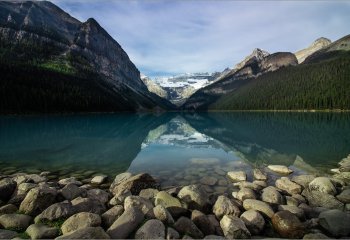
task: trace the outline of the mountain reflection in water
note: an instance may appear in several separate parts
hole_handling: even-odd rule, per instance
[[[203,180],[204,177],[212,175],[218,180],[215,186],[220,187],[219,180],[224,185],[226,171],[238,169],[244,170],[256,165],[269,163],[291,165],[302,170],[314,171],[318,169],[331,167],[350,153],[350,113],[274,113],[232,112],[228,113],[165,113],[159,115],[149,114],[99,114],[52,116],[24,116],[20,117],[6,116],[0,117],[0,165],[2,173],[9,173],[17,171],[50,171],[61,177],[73,174],[79,178],[87,178],[96,173],[102,173],[113,176],[122,171],[141,172],[148,172],[154,175],[167,185],[194,183]]]

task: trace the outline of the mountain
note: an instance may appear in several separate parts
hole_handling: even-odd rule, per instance
[[[148,77],[142,74],[141,75],[141,79],[147,87],[149,91],[165,99],[169,98],[168,97],[168,94],[166,90],[163,89],[160,85],[156,83]]]
[[[215,73],[211,74],[206,72],[202,73],[186,73],[177,75],[170,77],[157,77],[153,79],[146,78],[142,78],[145,83],[150,91],[155,93],[159,96],[163,97],[165,95],[167,100],[178,106],[184,103],[193,93],[202,88],[213,83],[220,73]],[[167,93],[165,94],[163,93],[163,89]]]
[[[304,63],[307,63],[318,62],[338,57],[340,55],[344,54],[346,55],[350,50],[350,35],[347,35],[332,43],[317,51],[309,56],[305,59]]]
[[[85,22],[81,22],[74,18],[52,3],[45,1],[8,2],[0,2],[0,69],[3,74],[0,83],[0,112],[5,113],[38,112],[106,111],[135,111],[157,109],[172,109],[174,105],[150,92],[140,78],[140,72],[130,60],[127,54],[122,48],[94,19],[90,18]]]
[[[308,47],[304,49],[297,51],[295,54],[298,60],[298,63],[302,63],[307,57],[311,55],[315,52],[331,44],[331,40],[327,39],[328,38],[321,37],[316,40]]]
[[[270,54],[260,49],[254,49],[252,53],[248,56],[233,69],[223,77],[212,84],[197,91],[182,105],[182,109],[191,110],[204,110],[208,109],[209,105],[213,103],[222,96],[239,88],[263,74],[274,71],[287,66],[293,66],[297,65],[297,60],[294,54],[287,52],[279,52],[272,54]]]
[[[244,60],[234,66],[232,74],[240,70],[245,66],[249,64],[249,62],[253,62],[253,61],[257,62],[261,62],[263,59],[269,55],[270,55],[268,52],[258,48],[255,48],[252,53],[245,58]]]
[[[276,71],[269,72],[249,81],[235,90],[225,95],[222,95],[208,105],[208,109],[233,110],[271,110],[275,109],[279,110],[320,109],[350,109],[350,67],[350,34],[336,41],[308,56],[302,64],[281,68]]]

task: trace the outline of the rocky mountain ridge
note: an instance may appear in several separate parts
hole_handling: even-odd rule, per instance
[[[128,102],[130,106],[123,110],[143,110],[157,108],[172,108],[171,104],[154,94],[149,92],[146,86],[140,79],[140,72],[130,60],[127,54],[117,42],[99,25],[95,19],[91,18],[85,22],[81,22],[74,18],[52,3],[47,1],[26,1],[24,2],[0,2],[0,38],[1,46],[4,50],[4,56],[10,60],[19,63],[53,67],[57,70],[67,69],[71,72],[90,71],[95,72],[101,79],[95,83],[97,84],[121,101]],[[130,92],[124,96],[124,92]]]
[[[279,52],[271,54],[261,49],[254,49],[252,53],[239,63],[229,72],[220,76],[214,83],[199,90],[190,97],[182,107],[184,109],[193,109],[202,110],[206,109],[209,104],[214,102],[222,96],[238,89],[245,85],[249,85],[249,82],[261,76],[271,72],[274,72],[282,68],[297,66],[299,64],[306,64],[312,62],[316,62],[319,58],[321,62],[325,57],[329,58],[333,55],[337,56],[338,52],[342,51],[346,51],[350,49],[348,42],[348,36],[347,36],[333,43],[328,38],[320,38],[315,41],[307,48],[299,51],[295,54],[288,52]]]
[[[304,49],[297,51],[295,54],[298,60],[298,63],[303,63],[306,58],[311,55],[315,52],[331,44],[331,40],[327,39],[328,38],[321,37],[316,40],[308,47]]]

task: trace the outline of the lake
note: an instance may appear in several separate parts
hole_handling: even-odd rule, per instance
[[[334,168],[340,160],[350,154],[350,113],[319,113],[228,112],[224,113],[182,113],[144,114],[95,114],[36,116],[0,116],[0,173],[7,174],[22,172],[37,173],[43,171],[51,171],[50,179],[72,176],[85,180],[96,174],[106,174],[112,178],[118,173],[128,171],[133,173],[147,172],[158,179],[163,187],[205,182],[208,176],[214,177],[218,181],[212,188],[217,192],[227,186],[225,172],[232,170],[248,170],[255,166],[271,164],[281,164],[289,166],[297,172],[329,172],[329,168]]]

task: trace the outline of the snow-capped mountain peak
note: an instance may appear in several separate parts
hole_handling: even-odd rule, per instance
[[[180,105],[190,96],[196,91],[212,83],[216,78],[216,74],[211,74],[207,72],[200,72],[198,73],[186,73],[180,74],[173,76],[156,77],[152,79],[149,78],[143,74],[141,74],[141,78],[147,86],[150,91],[155,93],[159,95],[159,88],[163,89],[167,94],[166,98],[175,104]],[[155,87],[156,84],[159,87]]]

